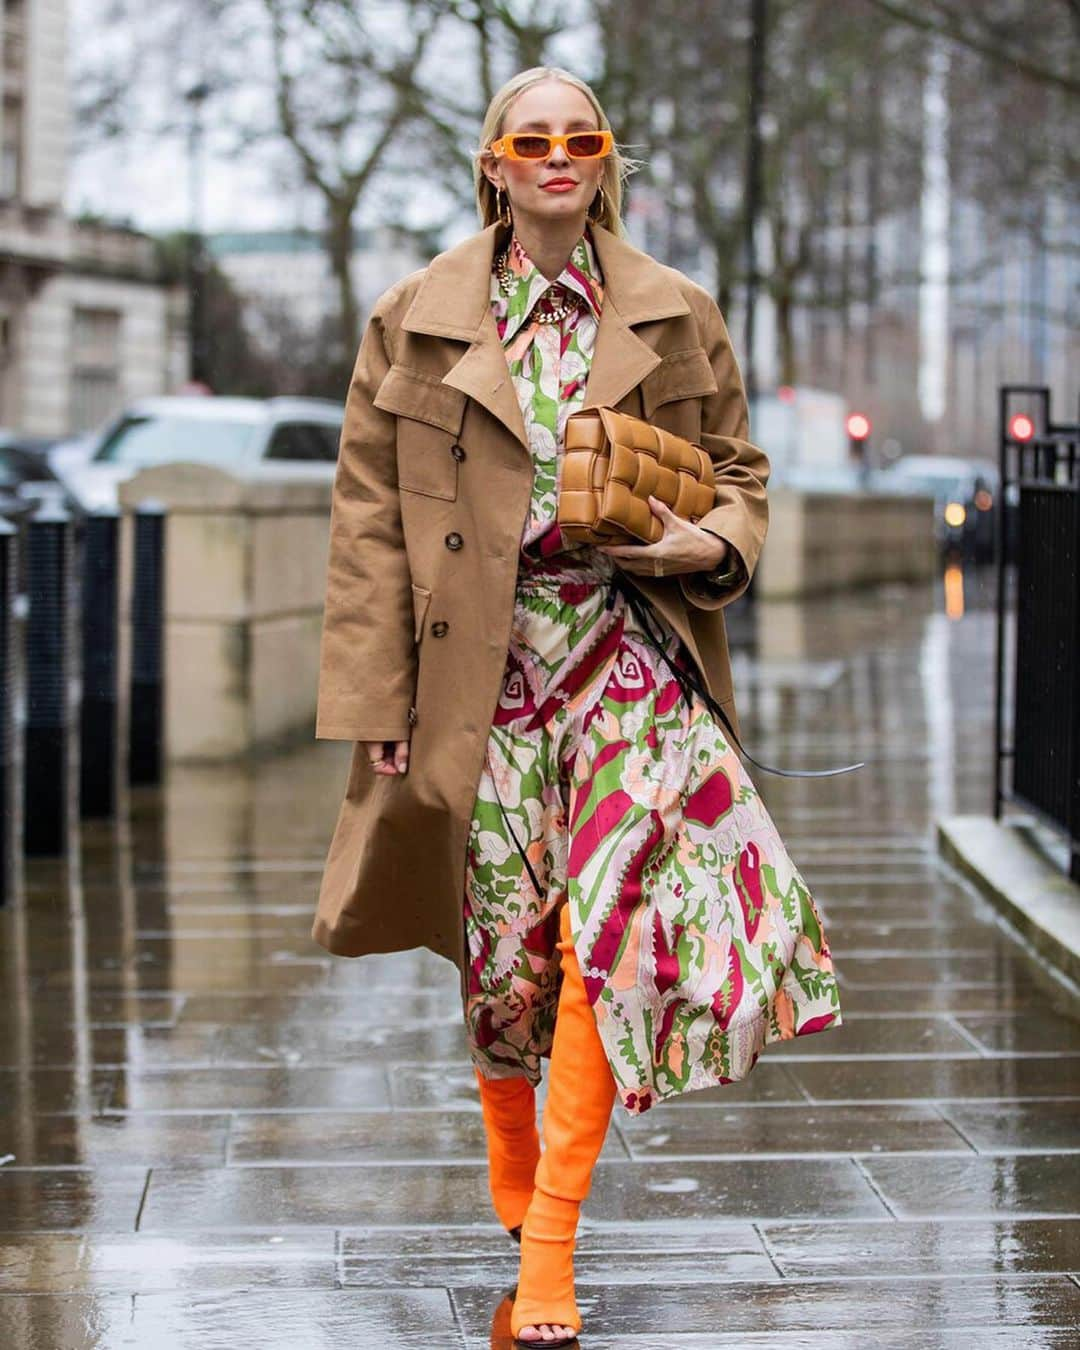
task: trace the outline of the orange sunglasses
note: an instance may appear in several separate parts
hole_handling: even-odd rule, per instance
[[[513,160],[546,160],[557,145],[564,149],[568,157],[575,159],[597,159],[609,154],[613,145],[613,133],[607,130],[573,132],[565,135],[556,135],[532,132],[504,135],[491,144],[490,149],[496,157],[504,156]]]

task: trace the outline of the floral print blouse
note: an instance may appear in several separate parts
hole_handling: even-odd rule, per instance
[[[529,516],[520,544],[525,563],[537,562],[556,553],[589,550],[589,563],[610,576],[616,566],[606,554],[586,544],[564,542],[556,521],[556,506],[566,422],[570,414],[581,409],[597,336],[604,292],[603,280],[590,231],[587,226],[558,277],[550,282],[530,258],[515,233],[511,238],[507,262],[514,281],[506,294],[493,262],[490,296],[493,315],[525,422],[534,469],[534,484]],[[542,322],[538,316],[571,301],[572,307],[562,320]],[[697,573],[691,583],[715,595],[716,587]],[[728,584],[740,575],[741,560],[716,583]]]
[[[555,281],[549,281],[528,256],[516,235],[512,236],[508,261],[515,282],[507,296],[493,268],[490,293],[493,314],[525,422],[534,468],[534,491],[521,546],[524,558],[535,560],[588,546],[563,543],[555,518],[562,448],[568,416],[581,408],[593,354],[603,299],[603,282],[588,229],[574,247],[566,266]],[[566,316],[555,322],[541,322],[538,317],[569,300],[576,302]]]

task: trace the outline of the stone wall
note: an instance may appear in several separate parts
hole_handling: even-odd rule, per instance
[[[934,529],[934,503],[930,497],[906,497],[868,493],[847,494],[806,492],[778,487],[769,491],[770,517],[768,535],[755,572],[755,592],[757,599],[790,599],[827,591],[888,582],[923,581],[933,576],[939,564]]]

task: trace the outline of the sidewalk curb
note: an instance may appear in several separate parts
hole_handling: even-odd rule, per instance
[[[1027,843],[1016,829],[989,816],[967,815],[941,818],[936,824],[939,852],[975,883],[985,897],[993,903],[1044,957],[1074,982],[1080,983],[1080,886],[1061,873]]]

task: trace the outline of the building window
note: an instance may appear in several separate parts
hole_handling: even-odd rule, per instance
[[[121,378],[120,345],[122,315],[120,311],[100,308],[76,308],[73,313],[71,387],[71,429],[77,432],[95,427],[115,413],[120,400]]]
[[[14,199],[18,197],[21,183],[21,148],[23,119],[22,106],[18,100],[4,100],[2,115],[2,133],[0,137],[0,198]]]

